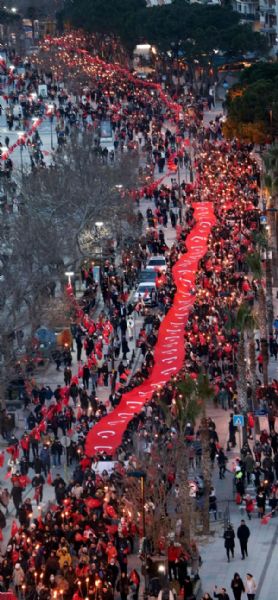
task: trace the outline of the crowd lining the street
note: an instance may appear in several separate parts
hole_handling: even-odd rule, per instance
[[[105,262],[101,281],[104,309],[94,318],[95,282],[90,264],[82,267],[82,279],[88,301],[81,306],[75,301],[72,287],[67,288],[77,323],[73,331],[79,371],[74,375],[72,368],[72,351],[68,348],[55,358],[58,371],[63,364],[64,383],[52,390],[49,386],[27,385],[23,399],[27,410],[26,431],[20,439],[9,436],[7,452],[10,456],[8,474],[11,480],[11,492],[2,488],[0,502],[7,509],[11,498],[17,515],[0,566],[0,591],[14,590],[16,597],[41,600],[90,598],[112,600],[116,591],[123,600],[138,600],[140,575],[137,569],[128,570],[128,556],[138,547],[138,538],[142,537],[142,519],[132,520],[124,508],[123,492],[126,472],[135,469],[141,456],[148,455],[148,460],[163,447],[174,443],[178,428],[175,424],[177,384],[187,373],[193,378],[206,371],[214,391],[214,402],[225,411],[238,412],[237,389],[239,333],[235,327],[228,328],[229,316],[234,315],[242,301],[252,308],[258,297],[258,283],[249,271],[245,258],[255,247],[255,234],[260,232],[258,171],[248,146],[222,140],[220,119],[205,128],[198,117],[186,117],[173,133],[171,110],[166,111],[158,94],[126,80],[116,71],[110,80],[97,81],[94,88],[86,91],[76,107],[67,95],[56,90],[50,73],[44,74],[43,81],[47,82],[49,99],[58,105],[56,109],[58,144],[62,131],[66,137],[78,120],[95,130],[102,119],[112,119],[115,151],[134,142],[145,149],[147,158],[163,175],[166,165],[186,164],[196,175],[193,183],[182,182],[180,194],[176,183],[145,186],[135,199],[147,228],[135,252],[126,251],[122,257],[123,270],[119,272],[111,260]],[[85,438],[90,428],[120,402],[122,393],[137,386],[149,376],[153,365],[153,351],[161,321],[171,305],[176,290],[171,275],[171,268],[186,249],[186,237],[194,225],[193,201],[213,201],[217,222],[210,236],[208,251],[200,262],[195,285],[191,292],[195,300],[185,330],[185,368],[161,390],[155,391],[152,399],[132,421],[115,456],[100,455],[91,461],[84,453]],[[278,497],[278,450],[275,423],[278,383],[275,379],[266,389],[258,371],[255,404],[268,410],[269,432],[263,432],[253,446],[244,444],[235,468],[235,500],[244,506],[249,520],[257,507],[258,517],[275,516]],[[194,597],[194,582],[198,577],[200,558],[197,545],[181,544],[181,532],[176,537],[177,546],[168,546],[169,580],[178,580],[185,600]],[[130,291],[150,253],[166,255],[167,271],[157,277],[158,306],[153,310],[145,306],[143,298],[134,306]],[[24,108],[24,90],[36,94],[40,77],[26,64],[25,77],[12,84],[9,105],[21,104],[23,121],[37,110],[35,101]],[[229,424],[229,444],[227,449],[220,448],[215,423],[208,422],[210,459],[213,466],[217,459],[220,479],[225,477],[228,447],[235,445],[235,428],[231,417]],[[202,455],[200,432],[190,423],[186,432],[191,468],[199,475]],[[32,497],[25,498],[24,490],[31,484],[38,507],[43,500],[45,486],[53,486],[55,501],[45,513],[33,518]],[[256,584],[253,575],[247,573],[245,581],[236,573],[231,585],[235,600],[240,600],[245,587],[249,600],[255,598]],[[136,314],[145,317],[136,342],[142,356],[139,368],[131,373],[133,358],[129,346],[134,334],[133,327]],[[171,471],[161,471],[161,477],[171,489],[178,505],[179,476],[172,465]],[[254,437],[253,400],[250,384],[247,390],[249,438]],[[171,248],[167,247],[164,233],[169,221],[176,228],[177,239]],[[234,555],[234,536],[228,528],[224,540],[228,561]],[[99,472],[97,465],[100,460],[116,460],[114,470]],[[243,557],[247,554],[247,531],[237,532]],[[251,481],[255,482],[256,504],[245,494],[245,485]],[[70,471],[70,481],[65,481],[58,471],[64,459]],[[217,517],[217,499],[213,487],[210,494],[210,511]],[[97,400],[98,387],[107,387],[107,404]],[[172,416],[173,426],[169,427],[160,403],[166,405]],[[214,597],[228,600],[227,590],[213,590]],[[196,491],[196,503],[202,503],[201,483]],[[190,136],[195,155],[190,155],[186,141]],[[149,583],[152,579],[152,559],[148,555]],[[146,198],[150,204],[144,216],[142,212]],[[278,354],[273,337],[272,352]],[[212,598],[207,592],[203,599]]]

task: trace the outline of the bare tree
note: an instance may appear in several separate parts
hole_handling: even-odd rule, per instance
[[[152,432],[150,452],[140,452],[140,444],[135,444],[137,450],[134,471],[145,473],[145,489],[144,500],[146,537],[157,552],[160,550],[162,538],[167,540],[170,534],[174,534],[177,541],[181,543],[184,548],[188,549],[191,541],[200,525],[206,534],[208,530],[207,521],[209,521],[208,506],[206,506],[207,519],[204,515],[204,510],[199,511],[190,479],[188,439],[185,434],[188,420],[194,423],[204,404],[211,396],[212,391],[206,378],[200,375],[196,381],[189,376],[182,373],[177,381],[173,382],[173,396],[170,408],[157,393],[153,399],[157,401],[165,420],[166,433],[155,435],[155,431]],[[124,509],[142,524],[142,496],[140,492],[140,483],[132,475],[127,477],[125,483],[126,489]],[[202,467],[209,494],[211,470],[211,463],[207,461],[205,455],[205,463]],[[174,484],[178,485],[177,491]],[[207,467],[209,463],[209,474]]]
[[[18,215],[14,215],[7,231],[2,227],[0,234],[0,245],[8,247],[8,252],[1,259],[0,301],[3,308],[1,316],[1,339],[3,363],[3,380],[10,378],[8,363],[12,364],[17,358],[7,344],[16,328],[28,323],[28,332],[31,338],[47,313],[51,322],[51,310],[46,310],[50,302],[54,305],[53,297],[56,285],[64,287],[65,281],[65,271],[79,269],[80,262],[87,257],[93,259],[96,251],[100,248],[100,256],[104,256],[105,245],[116,241],[120,249],[124,246],[126,238],[131,237],[135,240],[141,231],[135,204],[130,194],[121,194],[121,186],[126,190],[135,187],[138,159],[137,155],[124,155],[114,164],[103,163],[102,157],[93,151],[92,138],[89,134],[80,135],[70,144],[53,158],[53,165],[49,168],[39,168],[23,177],[21,189],[21,203]],[[104,223],[101,229],[95,225],[100,222]],[[81,243],[85,236],[87,243]]]

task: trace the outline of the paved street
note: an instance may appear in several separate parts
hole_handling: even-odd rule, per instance
[[[0,96],[0,103],[2,107],[2,112],[0,118],[0,141],[4,147],[5,145],[5,140],[7,136],[9,139],[9,146],[11,146],[19,140],[23,132],[22,128],[16,131],[15,124],[10,132],[6,120],[5,112],[7,104],[4,98]],[[41,149],[43,153],[46,165],[50,164],[52,159],[51,140],[51,127],[49,118],[46,117],[43,121],[41,125],[39,125],[37,129],[42,141],[42,145]],[[24,146],[22,152],[19,145],[13,152],[11,157],[15,168],[20,171],[22,166],[23,166],[24,171],[30,170],[30,158],[26,146]],[[56,121],[54,118],[53,127],[53,143],[54,149],[57,145],[57,141],[55,129]],[[36,123],[36,119],[30,119],[30,127]]]
[[[278,530],[277,517],[270,519],[269,523],[263,525],[255,510],[248,525],[251,531],[248,551],[249,555],[245,561],[241,561],[238,541],[236,541],[235,557],[228,565],[225,553],[223,536],[224,528],[224,515],[229,514],[230,520],[236,531],[241,519],[247,516],[242,505],[238,507],[235,502],[235,491],[233,487],[233,471],[236,459],[239,455],[239,437],[237,436],[237,447],[228,452],[228,469],[225,480],[219,480],[218,467],[214,467],[213,479],[217,500],[217,520],[211,515],[212,537],[200,541],[203,564],[200,570],[203,592],[207,591],[213,596],[214,585],[225,586],[230,593],[230,583],[235,571],[239,572],[244,580],[247,571],[254,574],[258,587],[256,598],[263,600],[277,600],[278,573],[276,568],[277,556],[277,538]],[[220,443],[226,453],[228,437],[228,419],[230,411],[217,408],[212,403],[207,405],[207,414],[215,423]],[[63,386],[63,369],[59,372],[53,362],[41,373],[37,373],[36,378],[39,385],[45,384],[54,389],[59,385]],[[129,342],[129,358],[134,350],[135,360],[131,370],[135,371],[141,366],[142,354],[136,343],[136,338],[144,320],[140,313],[135,318],[135,334]],[[46,483],[42,503],[38,509],[33,497],[34,491],[28,486],[23,496],[32,498],[33,518],[38,517],[41,509],[45,510],[54,497],[54,489]],[[50,124],[48,118],[39,129],[47,162],[51,160],[50,135]],[[19,409],[16,414],[16,434],[19,438],[25,430],[27,417],[31,408],[34,409],[34,404],[26,410]],[[53,479],[59,471],[68,484],[72,477],[72,468],[66,466],[65,456],[63,454],[61,467],[51,466],[51,475]],[[29,166],[29,157],[26,149],[21,153],[18,147],[12,156],[15,166],[20,169],[22,160],[24,168]],[[168,227],[161,226],[165,236],[165,244],[170,248],[175,241],[177,232],[168,219]],[[3,531],[4,539],[1,543],[3,552],[5,551],[15,513],[10,502],[10,514],[7,519],[7,525]],[[18,137],[18,132],[8,132],[3,113],[0,122],[1,142],[8,134],[11,145]],[[100,385],[97,390],[97,399],[103,402],[110,412],[111,408],[108,398],[110,390],[108,386]],[[140,209],[145,218],[147,209],[155,210],[153,200],[143,198],[140,202]],[[221,108],[217,105],[214,110],[205,112],[204,121],[205,126],[219,114]],[[269,364],[269,379],[277,378],[277,361],[272,357]],[[4,476],[10,456],[6,452],[1,485],[10,487],[10,481]],[[78,375],[77,349],[75,345],[73,352],[72,375]],[[172,179],[177,180],[177,175],[169,175],[166,166],[164,171],[167,175],[162,182],[171,189]],[[189,169],[181,168],[180,173],[180,180],[189,183]],[[174,322],[169,334],[169,348],[170,352],[177,323]],[[255,487],[250,484],[246,491],[253,498],[257,497]],[[133,556],[131,564],[140,570],[140,561]],[[153,180],[160,180],[161,174],[156,166]],[[260,425],[262,429],[269,426],[266,418],[262,418]],[[93,318],[96,318],[103,307],[101,302]],[[274,301],[274,313],[278,315],[276,295]],[[28,474],[33,479],[34,472],[31,468]],[[6,443],[1,440],[1,447],[5,449]],[[166,127],[171,124],[165,123],[163,134],[164,136]],[[46,408],[50,409],[50,402],[46,402]],[[183,318],[183,306],[181,305],[181,318]],[[193,353],[193,349],[190,353],[190,361]],[[146,230],[146,219],[143,226]],[[196,475],[193,470],[190,475]],[[6,108],[2,102],[2,109]],[[260,332],[256,332],[257,339]],[[119,359],[115,363],[118,367]]]

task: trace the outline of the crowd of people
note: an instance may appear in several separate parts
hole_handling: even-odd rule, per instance
[[[26,98],[20,96],[28,82],[28,94],[37,94],[38,84],[47,83],[49,98],[56,106],[58,133],[74,126],[78,116],[83,126],[95,130],[102,119],[112,120],[115,147],[135,142],[145,148],[146,158],[163,175],[167,161],[187,165],[195,182],[182,182],[180,190],[175,182],[146,186],[136,198],[146,229],[136,251],[124,251],[120,270],[111,260],[105,262],[100,283],[104,304],[103,310],[95,317],[94,311],[97,289],[91,265],[82,265],[83,303],[75,301],[72,286],[67,287],[76,322],[73,332],[78,368],[74,374],[71,348],[55,356],[57,371],[61,369],[64,382],[55,387],[26,385],[24,401],[28,414],[25,433],[19,438],[11,435],[7,452],[9,456],[8,475],[16,517],[0,565],[0,591],[13,590],[17,597],[32,600],[75,599],[112,600],[117,591],[122,600],[137,599],[143,574],[149,586],[157,573],[150,554],[155,542],[141,553],[142,572],[128,565],[129,555],[139,551],[138,542],[145,532],[142,515],[132,515],[126,475],[141,463],[151,464],[153,456],[169,454],[178,437],[179,428],[177,406],[178,385],[189,374],[193,381],[205,372],[208,376],[215,404],[234,415],[243,408],[238,385],[240,332],[235,323],[239,306],[254,307],[260,292],[259,283],[248,269],[247,256],[256,250],[256,235],[261,232],[257,167],[248,147],[221,139],[221,122],[205,128],[196,116],[174,124],[169,105],[166,111],[158,91],[138,86],[118,72],[105,79],[103,65],[97,64],[97,73],[102,75],[74,106],[69,95],[55,88],[55,74],[27,64],[22,83],[16,82],[10,104],[24,103]],[[121,402],[121,394],[141,384],[151,373],[154,361],[153,351],[161,322],[171,306],[176,290],[170,270],[182,254],[187,252],[186,239],[195,223],[193,203],[204,201],[213,202],[217,223],[211,233],[207,252],[201,260],[191,293],[194,301],[184,333],[185,367],[160,390],[155,390],[152,399],[132,421],[115,456],[103,453],[90,460],[84,452],[85,437],[94,424]],[[252,416],[255,405],[267,410],[271,433],[263,432],[253,446],[243,445],[235,470],[236,501],[242,502],[249,520],[256,507],[245,493],[245,483],[255,481],[257,514],[264,518],[268,499],[271,515],[275,516],[278,497],[276,482],[278,467],[275,421],[278,386],[276,379],[266,388],[257,372],[255,384],[251,372],[247,372],[248,384],[244,390],[250,438],[254,437]],[[176,527],[174,546],[167,540],[154,549],[168,552],[169,579],[178,581],[185,600],[192,598],[201,560],[197,546],[185,538],[182,528]],[[157,276],[158,304],[153,310],[145,306],[143,297],[135,306],[130,292],[150,254],[166,255],[167,270]],[[204,485],[202,474],[203,439],[199,429],[189,422],[182,433],[191,470],[198,478],[195,483],[194,495],[197,511],[203,508]],[[225,478],[226,454],[235,444],[235,429],[231,417],[227,450],[221,449],[213,420],[207,422],[209,456],[212,468],[217,458],[220,479]],[[171,460],[160,466],[160,477],[173,499],[177,521],[181,510],[180,475]],[[231,587],[237,600],[245,589],[249,600],[254,598],[256,587],[255,578],[247,572],[245,582],[236,572]],[[135,371],[130,343],[133,337],[135,312],[144,318],[136,343],[141,358]],[[243,521],[237,533],[243,558],[247,556],[248,527]],[[231,526],[224,534],[228,561],[233,556],[235,535]],[[217,518],[217,492],[212,486],[209,490],[209,510]],[[166,231],[170,222],[178,237],[171,248],[167,246]],[[50,485],[55,499],[44,512],[40,509]],[[1,490],[0,502],[3,508],[9,508],[9,490]],[[194,156],[187,154],[186,137],[194,137]],[[217,588],[213,592],[214,597],[228,600],[227,590]],[[98,399],[98,389],[107,388],[107,402]],[[69,470],[69,478],[62,477],[59,471],[64,461]],[[155,499],[149,491],[149,514],[155,511]],[[71,51],[62,49],[61,55],[66,65]],[[25,495],[31,484],[35,498]],[[35,518],[32,501],[39,506]],[[149,205],[143,215],[145,200]]]

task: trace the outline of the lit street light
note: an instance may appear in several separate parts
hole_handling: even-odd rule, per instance
[[[72,271],[69,271],[65,272],[65,274],[68,278],[68,284],[71,288],[71,279],[74,275],[74,272]]]

